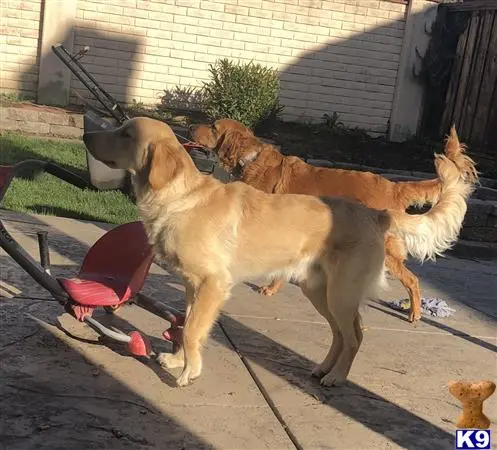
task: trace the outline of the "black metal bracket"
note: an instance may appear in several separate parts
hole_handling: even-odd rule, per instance
[[[88,53],[90,48],[87,46],[82,50],[74,55],[68,52],[66,48],[61,44],[52,45],[52,50],[55,54],[71,71],[85,86],[103,106],[107,112],[121,124],[130,118],[115,98],[102,88],[95,79],[83,66],[79,61],[83,57]]]

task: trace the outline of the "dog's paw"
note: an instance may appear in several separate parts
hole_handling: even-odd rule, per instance
[[[329,387],[334,386],[340,386],[345,382],[346,378],[341,374],[337,373],[337,371],[331,370],[331,371],[321,378],[320,384],[323,386]]]
[[[264,296],[268,296],[268,297],[273,295],[278,291],[276,290],[270,286],[263,286],[258,289],[258,293]]]
[[[326,374],[326,371],[322,368],[323,367],[319,364],[315,366],[311,372],[311,375],[312,377],[321,378]]]
[[[183,371],[176,381],[178,386],[181,387],[186,386],[192,383],[196,379],[200,376],[202,369],[202,364],[201,360],[195,363],[185,365]]]
[[[178,387],[184,387],[189,385],[190,384],[191,384],[192,379],[190,379],[189,375],[189,371],[185,370],[184,370],[181,375],[177,378],[176,383]]]
[[[176,354],[168,353],[159,353],[159,354],[156,360],[161,366],[162,367],[168,369],[172,369],[181,367],[181,369],[184,365],[184,362],[182,358],[178,357]]]
[[[421,318],[420,314],[415,314],[415,313],[411,311],[408,316],[408,321],[411,322],[414,327],[417,327]]]
[[[176,382],[179,387],[184,387],[190,385],[196,379],[200,376],[200,370],[194,370],[187,368],[185,368],[182,373],[177,379]]]

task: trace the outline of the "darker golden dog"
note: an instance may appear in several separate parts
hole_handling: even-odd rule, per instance
[[[308,164],[295,156],[284,156],[272,146],[265,144],[239,122],[229,119],[221,119],[210,125],[200,125],[192,128],[192,137],[196,142],[213,150],[217,153],[223,166],[240,180],[265,192],[272,193],[286,193],[342,197],[357,201],[371,208],[402,212],[412,205],[429,203],[436,205],[442,201],[443,184],[440,178],[417,182],[393,182],[383,177],[367,172],[316,167]],[[386,248],[386,265],[392,275],[400,280],[408,292],[411,302],[410,321],[417,322],[421,317],[419,283],[417,277],[404,266],[410,246],[402,236],[388,233],[385,240]],[[443,215],[437,216],[432,228],[437,227],[440,231],[446,224],[450,223],[441,237],[443,242],[432,240],[433,247],[426,247],[420,253],[419,248],[410,253],[422,260],[439,255],[456,241],[466,210],[466,203],[457,208],[445,208]],[[460,192],[465,201],[472,191],[472,185],[478,180],[473,160],[464,154],[464,148],[459,142],[454,128],[445,146],[445,154],[459,171],[460,183]],[[260,292],[265,295],[271,295],[279,290],[282,279],[274,279],[270,285],[261,288]]]

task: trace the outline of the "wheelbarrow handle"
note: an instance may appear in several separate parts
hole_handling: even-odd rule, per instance
[[[62,180],[82,189],[89,187],[89,183],[83,178],[51,162],[46,161],[29,159],[10,166],[0,166],[0,204],[12,181],[18,173],[26,169],[36,169],[44,171]]]
[[[48,162],[45,168],[46,172],[60,179],[81,189],[88,188],[90,185],[88,181],[78,175],[55,164],[50,162]]]

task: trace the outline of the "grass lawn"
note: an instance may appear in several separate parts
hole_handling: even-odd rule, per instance
[[[88,189],[82,190],[45,173],[24,173],[13,181],[1,206],[15,211],[99,221],[118,224],[138,220],[137,208],[129,198],[120,192],[116,191],[105,191],[99,192]],[[16,133],[1,133],[0,138],[0,164],[7,165],[28,159],[39,159],[48,160],[76,173],[81,176],[88,178],[85,149],[82,142],[41,138],[28,136]]]

